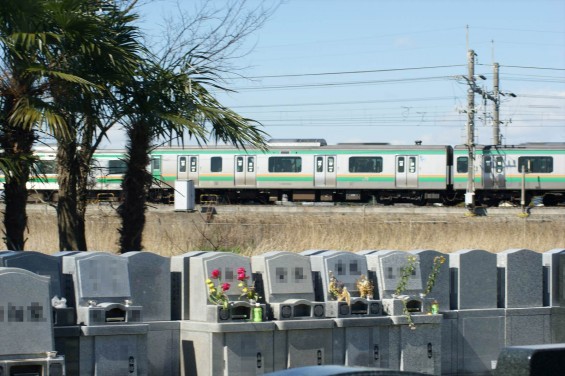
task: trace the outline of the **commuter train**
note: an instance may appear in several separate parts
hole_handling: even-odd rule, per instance
[[[436,203],[450,205],[463,203],[472,181],[475,203],[492,206],[504,201],[519,203],[523,183],[528,198],[542,195],[544,205],[554,205],[565,202],[565,143],[532,143],[508,146],[477,145],[472,155],[465,145],[398,145],[367,143],[329,145],[322,139],[283,139],[269,141],[267,151],[250,148],[245,150],[227,146],[158,147],[151,154],[151,162],[147,169],[155,179],[148,198],[152,201],[167,201],[174,197],[174,181],[179,180],[193,180],[197,198],[213,195],[225,203],[272,203],[277,201],[368,202],[387,204],[406,202],[421,205]],[[124,150],[98,150],[94,157],[90,186],[93,198],[102,194],[120,196],[122,175],[125,171]],[[46,200],[56,200],[57,194],[55,150],[37,150],[38,160],[37,169],[42,172],[41,178],[31,180],[28,188]],[[470,164],[473,168],[469,174]]]

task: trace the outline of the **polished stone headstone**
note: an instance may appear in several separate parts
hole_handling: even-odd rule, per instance
[[[357,284],[358,280],[363,277],[368,280],[368,274],[367,261],[365,256],[345,251],[325,251],[316,253],[309,254],[313,271],[316,301],[326,301],[326,317],[343,317],[351,315],[380,315],[382,310],[380,301],[374,300],[375,293],[374,288],[375,282],[369,296],[361,296]],[[350,297],[349,305],[345,298],[340,301],[330,293],[330,284],[333,276],[342,289],[346,289]]]
[[[284,251],[273,251],[251,257],[253,273],[256,273],[261,280],[265,299],[272,311],[272,317],[278,320],[285,319],[296,319],[323,318],[325,314],[325,307],[323,302],[316,302],[310,257]]]
[[[180,322],[171,322],[171,278],[170,267],[171,259],[149,252],[129,252],[121,256],[128,259],[128,266],[132,299],[136,305],[142,306],[144,322],[148,324],[147,342],[148,366],[149,374],[160,374],[175,375],[179,373]]]
[[[167,321],[171,320],[171,295],[170,258],[161,256],[151,252],[129,252],[121,255],[128,260],[131,296],[135,304],[143,307],[143,316],[144,322],[155,321]]]
[[[434,250],[417,250],[409,252],[419,257],[423,291],[426,289],[430,274],[432,272],[435,258],[444,256],[445,260],[444,263],[440,266],[439,271],[434,284],[430,293],[426,295],[427,304],[434,300],[438,301],[440,311],[445,311],[450,309],[450,279],[449,258],[449,254],[444,254]]]
[[[391,298],[395,291],[401,278],[403,270],[408,264],[408,257],[411,256],[419,257],[406,252],[387,250],[382,250],[366,254],[368,269],[376,273],[378,289],[380,299]],[[407,279],[406,289],[400,294],[411,295],[417,295],[422,292],[422,285],[419,264],[417,264],[414,273]]]
[[[82,252],[63,257],[63,273],[72,275],[74,285],[77,314],[77,323],[87,325],[97,325],[122,322],[129,323],[138,323],[142,321],[141,312],[141,307],[134,304],[132,300],[129,279],[128,259],[123,257],[103,252]]]
[[[449,264],[453,274],[452,282],[453,284],[451,301],[454,305],[453,309],[482,309],[497,308],[497,255],[483,250],[460,250],[450,254],[449,260]]]
[[[190,258],[190,273],[191,277],[190,286],[190,320],[213,322],[217,320],[243,320],[252,318],[250,312],[251,307],[248,301],[241,297],[242,292],[238,285],[238,268],[244,268],[250,277],[247,281],[249,286],[253,286],[253,281],[251,277],[251,263],[249,258],[247,257],[225,252],[208,252]],[[206,279],[211,279],[217,288],[221,288],[221,284],[229,283],[229,288],[224,291],[230,302],[230,310],[229,317],[225,316],[221,307],[209,301],[209,289],[206,283]],[[219,271],[219,279],[212,278],[213,271]]]
[[[544,306],[565,306],[565,291],[564,287],[565,275],[562,267],[560,268],[560,259],[562,255],[565,255],[565,248],[556,248],[543,253],[542,256],[544,271]]]
[[[0,356],[44,353],[54,350],[53,328],[51,312],[50,282],[48,277],[41,276],[24,269],[0,267]]]
[[[171,257],[171,315],[173,320],[190,320],[190,293],[191,289],[190,266],[190,258],[205,253],[205,251],[192,251],[183,254]]]
[[[519,308],[542,307],[543,303],[543,275],[542,254],[533,251],[524,249],[510,249],[497,254],[497,266],[502,270],[504,277],[500,282],[504,291],[500,291],[503,308]]]
[[[20,268],[27,270],[39,275],[50,277],[50,290],[49,294],[51,299],[56,296],[60,298],[64,297],[61,280],[61,266],[60,259],[47,254],[31,251],[27,251],[23,252],[7,252],[3,254],[0,254],[0,266]]]
[[[53,309],[53,318],[55,326],[65,326],[72,325],[76,320],[74,310],[70,304],[73,300],[67,295],[67,291],[63,286],[63,280],[61,263],[61,259],[57,257],[33,251],[26,251],[24,252],[19,251],[15,252],[7,252],[0,255],[0,266],[21,268],[50,278],[50,297]]]

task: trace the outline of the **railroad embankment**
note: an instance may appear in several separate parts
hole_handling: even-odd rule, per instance
[[[219,205],[208,210],[199,206],[193,212],[175,212],[172,205],[150,206],[147,213],[147,224],[142,238],[146,250],[169,256],[196,250],[226,250],[248,255],[275,250],[301,251],[309,249],[329,249],[355,251],[366,249],[393,249],[398,250],[433,249],[443,252],[452,252],[461,249],[482,249],[493,252],[516,248],[524,248],[542,252],[555,248],[565,248],[565,208],[533,207],[526,214],[518,207],[489,208],[477,210],[477,215],[471,217],[465,208],[443,207],[419,207],[408,205],[380,206],[362,206],[296,205],[287,204],[267,206],[235,206]],[[113,205],[90,205],[87,215],[87,239],[90,250],[117,252],[119,220]],[[58,252],[56,212],[53,206],[33,204],[28,207],[29,222],[26,249],[50,253]]]

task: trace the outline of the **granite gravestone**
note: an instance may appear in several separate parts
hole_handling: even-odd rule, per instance
[[[75,320],[75,313],[73,308],[68,305],[66,292],[63,287],[62,276],[61,259],[50,255],[32,251],[24,252],[8,252],[0,255],[0,266],[21,268],[32,272],[36,274],[46,276],[50,278],[50,290],[49,295],[52,300],[53,312],[53,321],[56,326],[64,326],[73,325]]]
[[[251,277],[251,264],[249,258],[231,253],[219,252],[208,252],[191,258],[190,263],[190,273],[191,277],[190,292],[190,319],[197,321],[215,322],[219,320],[246,320],[251,319],[251,305],[248,300],[242,297],[242,291],[238,286],[238,269],[243,268],[248,276],[247,282],[249,286],[253,286],[253,281]],[[222,289],[222,285],[228,284],[229,288],[225,289],[224,293],[230,301],[229,311],[223,310],[222,307],[209,301],[209,288],[205,281],[209,278],[217,289]],[[216,271],[219,278],[213,277]]]
[[[171,257],[171,315],[173,320],[190,320],[190,290],[191,285],[190,270],[190,261],[192,257],[205,253],[205,251],[192,251],[176,256]]]
[[[511,346],[533,344],[543,344],[549,342],[550,308],[543,306],[543,275],[542,254],[533,251],[524,249],[510,249],[497,254],[499,273],[500,296],[499,306],[505,308],[506,322],[506,339],[505,346]]]
[[[543,253],[542,255],[542,259],[544,271],[544,306],[551,306],[556,307],[561,306],[565,306],[565,290],[563,285],[565,278],[562,270],[560,273],[560,259],[561,255],[565,255],[565,249],[561,248],[556,248]]]
[[[256,322],[252,320],[251,309],[257,307],[249,302],[246,297],[242,297],[242,291],[238,284],[238,269],[244,268],[248,286],[253,286],[250,258],[223,252],[208,252],[190,257],[189,267],[190,271],[190,320],[181,322],[181,375],[216,375],[222,373],[232,375],[245,375],[262,374],[273,370],[273,340],[275,325],[271,322]],[[228,309],[209,301],[209,288],[206,282],[209,278],[216,287],[221,290],[221,285],[227,283],[231,286],[224,291],[229,300]],[[266,306],[260,305],[263,311]]]
[[[460,250],[449,255],[449,261],[452,278],[451,299],[452,311],[444,312],[443,336],[445,345],[443,346],[444,360],[443,366],[449,365],[452,371],[465,374],[490,374],[495,367],[498,354],[505,344],[505,309],[497,309],[497,288],[498,275],[496,254],[481,250]]]
[[[29,374],[29,373],[45,375],[63,375],[65,371],[64,359],[56,354],[54,347],[53,325],[51,316],[50,287],[49,278],[18,268],[8,268],[0,267],[0,370],[2,374],[11,375]]]
[[[77,323],[85,325],[99,325],[112,322],[125,322],[138,323],[142,321],[141,312],[141,307],[133,305],[130,288],[129,279],[128,261],[126,258],[102,252],[85,252],[63,257],[63,273],[72,275],[74,284],[77,315]]]
[[[556,248],[542,254],[544,269],[544,306],[551,306],[551,321],[550,330],[552,343],[565,343],[565,249],[560,248]]]
[[[501,289],[500,293],[502,302],[501,306],[504,308],[519,308],[542,307],[543,303],[543,275],[542,254],[533,251],[524,249],[511,249],[496,254],[497,258],[497,266],[500,270],[501,275],[505,276],[501,280]]]
[[[446,311],[450,309],[450,284],[449,255],[433,250],[416,250],[409,252],[418,256],[420,265],[422,286],[425,291],[431,274],[434,267],[434,262],[443,256],[445,261],[439,266],[439,273],[436,278],[431,291],[426,298],[429,300],[434,300],[438,302],[440,311]]]
[[[49,294],[50,298],[56,297],[63,297],[61,279],[61,265],[59,259],[50,255],[32,251],[27,251],[25,252],[7,252],[3,254],[0,254],[0,266],[20,268],[27,270],[39,275],[50,277],[50,289]]]
[[[378,284],[379,295],[382,299],[391,298],[396,295],[396,291],[402,276],[404,268],[409,264],[409,257],[415,257],[415,265],[414,272],[409,276],[404,290],[399,293],[403,295],[416,296],[422,292],[422,282],[418,256],[406,252],[385,250],[372,253],[366,255],[368,268],[376,273]]]
[[[128,259],[123,257],[102,252],[82,252],[63,257],[63,273],[71,275],[73,279],[77,312],[77,324],[81,325],[79,341],[80,356],[79,373],[100,376],[120,376],[125,374],[140,375],[147,375],[148,371],[147,339],[148,325],[142,323],[141,307],[133,304],[129,281]]]
[[[128,266],[130,281],[131,296],[136,305],[140,305],[143,309],[143,318],[145,322],[154,321],[171,321],[171,295],[170,258],[161,256],[150,252],[129,252],[121,255],[128,260]]]
[[[322,302],[315,302],[315,296],[310,259],[306,256],[284,251],[273,251],[251,257],[253,271],[261,276],[262,285],[264,290],[265,299],[272,309],[273,317],[278,320],[283,319],[312,318],[323,318],[325,308]]]
[[[483,250],[461,250],[450,254],[449,261],[450,268],[453,268],[453,277],[452,281],[454,285],[452,289],[452,309],[457,309],[461,310],[470,309],[482,309],[497,308],[497,255]]]
[[[144,322],[148,324],[147,344],[148,362],[148,368],[149,374],[159,375],[157,374],[175,375],[179,374],[180,322],[171,321],[171,289],[170,258],[146,251],[144,252],[129,252],[123,255],[128,261],[128,267],[130,279],[131,296],[135,304],[142,307]]]
[[[316,300],[326,302],[326,317],[343,317],[351,315],[381,315],[382,313],[380,302],[373,299],[375,294],[374,289],[374,284],[371,284],[368,278],[367,260],[364,256],[349,252],[339,251],[324,251],[326,252],[311,254],[309,255],[311,262],[313,273],[316,277],[314,281],[315,285]],[[342,292],[347,291],[346,295],[350,294],[350,300],[349,304],[345,301],[346,297],[334,297],[330,291],[331,277],[335,278],[335,283]],[[369,292],[365,291],[362,297],[357,284],[363,279],[368,286],[373,286]]]
[[[312,277],[312,270],[309,257],[286,251],[273,251],[251,257],[253,272],[261,276],[266,301],[272,309],[272,315],[275,319],[276,328],[274,334],[275,338],[274,365],[275,370],[312,365],[331,364],[333,357],[332,332],[335,323],[329,319],[324,319],[325,313],[325,307],[323,302],[316,302]]]

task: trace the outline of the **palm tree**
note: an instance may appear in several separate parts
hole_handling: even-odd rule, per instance
[[[0,147],[4,150],[3,157],[6,163],[3,169],[5,178],[4,189],[5,196],[4,227],[4,238],[7,248],[11,250],[23,250],[25,243],[24,233],[27,225],[26,207],[28,194],[26,184],[33,169],[34,161],[32,147],[36,139],[35,129],[41,117],[46,116],[50,125],[58,124],[60,119],[45,108],[42,116],[36,102],[43,94],[40,76],[33,69],[38,62],[41,46],[53,37],[46,29],[44,1],[24,0],[21,1],[0,1]]]
[[[206,143],[211,138],[243,147],[250,145],[261,148],[265,146],[263,132],[249,119],[243,118],[234,112],[222,106],[202,85],[209,79],[200,74],[198,80],[193,80],[187,72],[177,73],[173,70],[160,67],[156,64],[147,65],[140,79],[125,89],[122,96],[132,100],[126,105],[129,111],[126,113],[128,121],[125,126],[128,139],[126,159],[127,168],[122,185],[124,200],[118,211],[122,219],[122,225],[120,231],[120,253],[143,250],[142,235],[145,222],[146,198],[152,182],[152,177],[147,170],[150,160],[149,156],[157,140],[165,138],[178,138],[182,141],[185,134],[201,143]]]
[[[53,103],[65,121],[69,137],[57,137],[57,152],[59,193],[57,206],[60,250],[87,250],[85,231],[86,190],[92,156],[109,127],[102,124],[102,120],[112,114],[112,89],[133,75],[138,63],[137,52],[139,48],[136,28],[132,26],[135,16],[121,12],[115,6],[103,1],[72,0],[68,2],[53,2],[52,7],[57,27],[63,31],[60,42],[51,46],[48,57],[50,62],[61,70],[82,78],[85,82],[71,83],[60,76],[51,75],[48,79],[49,89]]]

